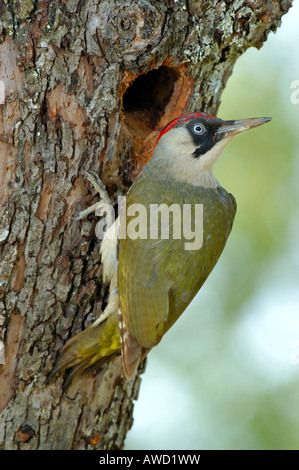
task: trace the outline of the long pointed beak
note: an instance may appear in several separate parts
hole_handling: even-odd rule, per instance
[[[272,117],[264,117],[262,118],[252,118],[240,120],[223,121],[223,125],[218,129],[217,134],[221,139],[228,135],[232,137],[237,135],[247,130],[261,125],[267,122],[271,121]]]

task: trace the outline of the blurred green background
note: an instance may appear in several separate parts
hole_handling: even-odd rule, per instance
[[[296,3],[282,21],[282,25],[276,34],[271,33],[266,43],[259,52],[251,47],[238,61],[223,94],[218,116],[224,119],[234,119],[272,115],[273,121],[260,128],[254,129],[234,140],[226,149],[215,168],[216,178],[237,198],[238,210],[231,236],[220,260],[206,283],[190,306],[158,346],[150,353],[146,372],[143,376],[139,399],[135,404],[133,429],[127,434],[126,449],[299,449],[299,253],[298,244],[299,222],[299,105],[291,102],[292,82],[299,79],[299,4]]]

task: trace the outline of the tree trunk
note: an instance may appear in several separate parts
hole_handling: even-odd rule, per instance
[[[99,371],[75,381],[67,391],[62,390],[62,377],[45,386],[45,380],[66,340],[91,324],[105,307],[109,288],[102,283],[98,241],[94,235],[95,215],[79,222],[72,217],[99,199],[94,190],[79,171],[93,169],[100,175],[112,198],[127,190],[148,159],[160,130],[168,121],[188,110],[217,111],[222,91],[238,57],[250,46],[261,47],[269,32],[275,30],[291,4],[291,0],[237,0],[233,1],[201,0],[63,0],[55,2],[47,0],[0,0],[0,134],[0,215],[0,363],[0,407],[2,411],[0,429],[0,448],[8,449],[118,449],[123,447],[126,434],[132,424],[133,400],[137,399],[143,365],[134,381],[127,382],[120,379],[121,363],[119,355]]]

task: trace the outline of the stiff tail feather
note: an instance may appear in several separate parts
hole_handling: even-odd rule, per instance
[[[137,340],[127,329],[124,323],[122,315],[119,309],[118,314],[119,329],[120,335],[122,357],[123,371],[125,376],[128,380],[132,379],[139,365],[144,359],[150,350],[152,348],[144,348],[139,344]]]
[[[64,388],[68,387],[75,376],[90,372],[105,363],[115,354],[121,350],[120,338],[118,324],[118,317],[117,312],[113,312],[106,320],[99,324],[88,328],[72,338],[66,343],[61,352],[56,364],[46,379],[48,384],[58,372],[64,370],[72,368],[68,374],[64,382]]]

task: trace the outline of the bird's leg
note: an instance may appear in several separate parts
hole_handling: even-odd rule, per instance
[[[113,204],[111,200],[103,183],[97,173],[92,170],[89,172],[83,170],[82,172],[100,195],[101,201],[96,203],[84,210],[80,212],[78,216],[73,218],[76,220],[80,220],[86,217],[91,213],[97,211],[97,215],[101,215],[102,212],[107,212],[107,206],[111,208]],[[111,225],[110,221],[108,221],[108,227]]]
[[[108,318],[108,316],[112,314],[118,310],[118,304],[117,283],[117,276],[115,275],[111,280],[110,284],[108,302],[106,307],[103,312],[101,312],[100,316],[94,322],[91,326],[94,327],[98,325]]]
[[[83,170],[83,174],[85,174],[87,178],[94,187],[96,191],[100,194],[102,200],[107,204],[112,204],[112,202],[108,195],[105,185],[104,185],[99,176],[96,172],[92,170],[89,172],[87,172]]]
[[[116,227],[118,227],[118,220],[115,220],[113,209],[113,203],[109,197],[106,189],[103,183],[97,173],[91,170],[90,172],[84,171],[82,172],[100,195],[101,200],[88,208],[80,212],[78,216],[73,219],[79,221],[94,211],[99,216],[106,214],[106,222],[107,230],[104,235],[102,242],[100,251],[103,265],[103,280],[110,283],[108,303],[105,309],[97,320],[92,325],[92,327],[96,327],[105,320],[114,312],[118,310],[117,281],[117,264],[118,266],[117,254],[118,232]]]

